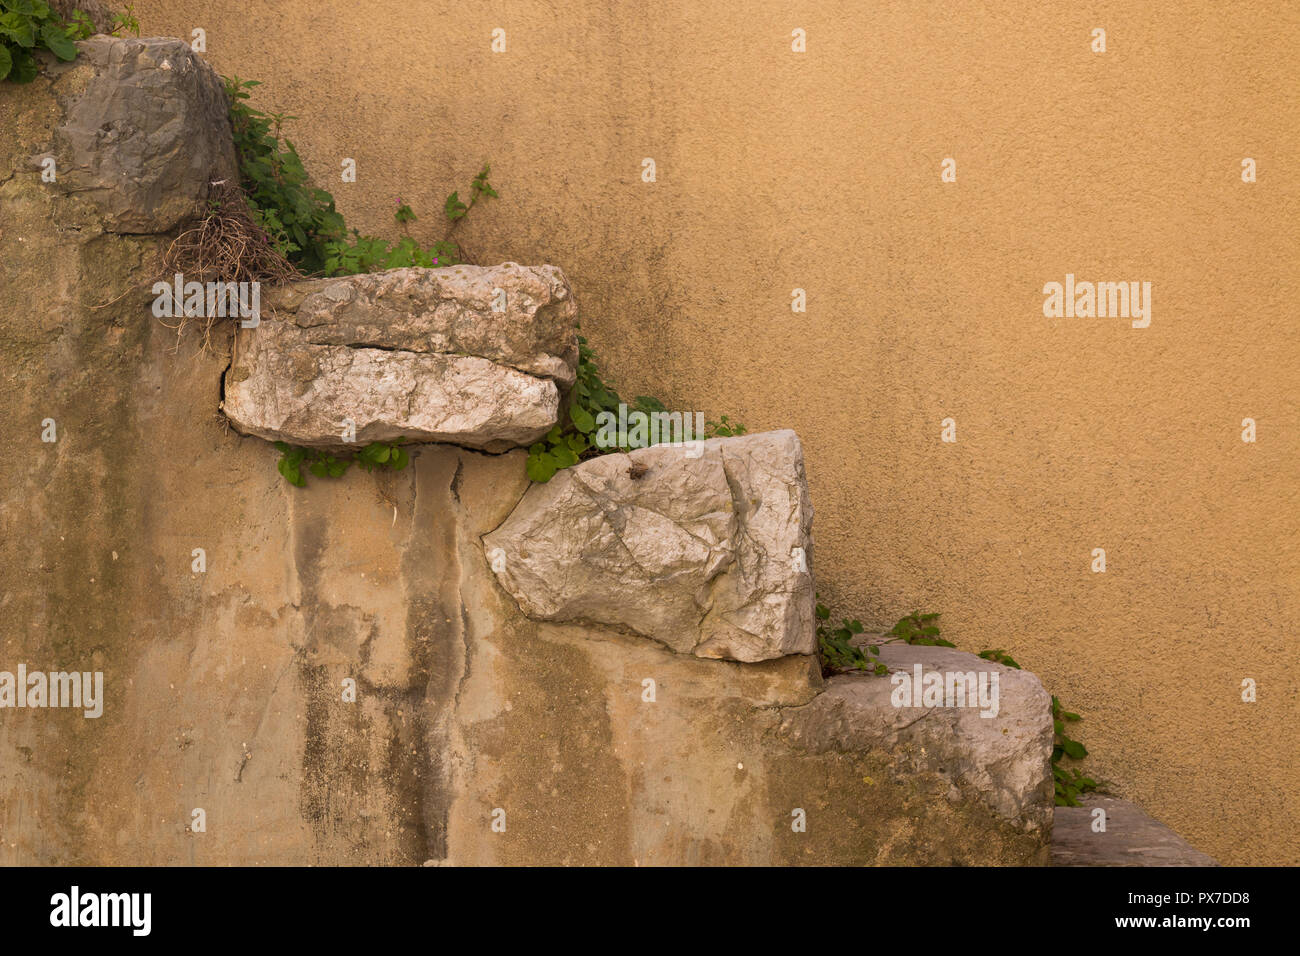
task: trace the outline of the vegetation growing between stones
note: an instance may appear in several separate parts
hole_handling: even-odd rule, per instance
[[[1100,784],[1092,778],[1081,773],[1077,768],[1062,766],[1061,761],[1064,756],[1078,761],[1089,753],[1082,743],[1071,738],[1065,730],[1065,723],[1082,720],[1079,714],[1063,710],[1056,696],[1052,696],[1054,735],[1054,746],[1052,760],[1057,805],[1079,806],[1078,798],[1082,793],[1100,790]]]
[[[277,471],[291,484],[300,487],[306,486],[304,469],[318,478],[341,478],[354,463],[366,471],[381,470],[399,471],[405,468],[409,462],[409,454],[401,445],[382,442],[371,443],[355,452],[337,456],[321,450],[289,445],[281,440],[273,444],[281,453]]]
[[[579,357],[576,381],[561,422],[539,441],[530,446],[526,467],[528,477],[534,482],[548,482],[559,470],[600,455],[631,450],[627,434],[619,434],[617,445],[602,447],[592,439],[601,413],[618,414],[620,404],[628,405],[628,413],[637,412],[649,415],[668,411],[659,399],[649,396],[637,396],[631,403],[622,399],[612,385],[602,379],[596,357],[585,338],[579,335]],[[746,434],[747,428],[742,424],[730,422],[724,414],[719,422],[708,421],[702,438],[727,437]]]
[[[828,623],[831,613],[828,607],[818,601],[815,611],[817,621],[816,632],[824,677],[840,672],[855,670],[864,671],[879,676],[888,672],[888,668],[877,657],[878,645],[855,646],[851,642],[855,636],[865,632],[860,620],[844,618],[840,627],[832,628]]]
[[[862,671],[879,676],[888,673],[888,668],[878,660],[879,644],[899,641],[916,646],[938,646],[955,648],[954,644],[942,638],[938,623],[939,613],[914,612],[901,618],[886,635],[888,639],[878,643],[859,646],[850,642],[865,630],[859,621],[845,618],[840,628],[831,628],[827,623],[832,613],[820,601],[816,606],[818,646],[824,676],[847,671]],[[1079,806],[1080,794],[1102,790],[1102,784],[1073,767],[1061,763],[1066,757],[1075,762],[1087,756],[1088,752],[1083,744],[1069,736],[1065,725],[1082,720],[1081,715],[1064,709],[1056,696],[1051,696],[1054,738],[1051,761],[1055,791],[1055,803],[1059,806]],[[1015,669],[1023,669],[1004,649],[987,649],[977,654],[980,658]]]
[[[1079,714],[1064,710],[1057,697],[1053,695],[1051,699],[1054,736],[1054,744],[1051,762],[1054,778],[1056,806],[1079,806],[1078,797],[1084,793],[1099,790],[1101,785],[1094,779],[1081,773],[1077,768],[1062,765],[1061,760],[1067,756],[1072,760],[1079,760],[1089,755],[1086,746],[1070,737],[1065,728],[1066,722],[1076,722],[1082,720]],[[1001,649],[993,649],[980,652],[979,657],[1016,669],[1021,669],[1019,664]]]
[[[940,613],[926,613],[914,612],[902,618],[894,625],[889,634],[907,644],[925,646],[939,646],[955,649],[955,645],[939,636],[940,630],[936,622]]]
[[[441,268],[462,263],[463,250],[451,235],[478,202],[500,196],[489,181],[490,165],[485,164],[471,184],[468,203],[453,190],[442,209],[450,224],[443,238],[425,248],[409,235],[408,224],[419,220],[412,208],[399,197],[393,217],[406,235],[394,242],[348,230],[331,194],[313,185],[292,142],[281,135],[284,122],[294,117],[259,111],[247,103],[259,81],[225,78],[235,146],[241,173],[243,203],[233,216],[225,208],[238,201],[227,196],[209,211],[209,217],[184,235],[193,247],[171,267],[183,272],[183,264],[230,258],[230,252],[248,252],[251,271],[263,271],[268,279],[284,281],[283,270],[270,267],[262,254],[267,250],[303,273],[340,276],[401,267]],[[645,395],[625,404],[613,387],[602,380],[594,353],[580,335],[577,379],[561,421],[530,448],[525,470],[532,481],[547,482],[557,471],[601,454],[631,450],[624,434],[616,446],[602,447],[591,438],[601,412],[617,413],[621,403],[644,415],[668,411],[660,400]],[[707,421],[704,438],[743,435],[747,428],[723,415],[718,422]],[[255,235],[251,237],[241,218],[245,206]],[[281,471],[302,475],[281,458]],[[323,465],[324,475],[331,475],[337,466]],[[222,228],[232,223],[239,227],[232,231]]]
[[[280,113],[265,113],[249,105],[250,91],[261,82],[233,77],[224,79],[231,104],[231,124],[245,197],[253,220],[265,232],[276,252],[306,275],[342,276],[401,267],[440,268],[459,264],[465,260],[460,246],[451,238],[452,232],[478,201],[500,195],[489,182],[490,166],[486,163],[471,184],[470,202],[464,203],[454,190],[443,204],[449,225],[446,235],[425,248],[408,234],[394,242],[348,229],[331,193],[313,184],[292,142],[281,135],[284,122],[296,118]],[[395,219],[404,227],[417,218],[409,206],[399,200]]]
[[[62,61],[72,61],[78,53],[74,41],[87,39],[96,32],[95,23],[86,12],[74,8],[66,22],[45,0],[0,0],[0,81],[30,83],[38,74],[37,51],[46,50]],[[139,36],[139,23],[133,12],[133,4],[127,3],[124,11],[113,16],[110,33],[119,37],[125,30]]]
[[[127,1],[122,12],[114,14],[110,33],[114,36],[120,36],[123,31],[128,31],[138,38],[140,34],[140,24],[134,14],[133,3]],[[76,19],[76,13],[73,18]]]

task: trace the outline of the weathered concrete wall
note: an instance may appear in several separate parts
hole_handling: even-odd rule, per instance
[[[725,4],[516,0],[505,6],[368,0],[364,18],[349,6],[296,0],[256,5],[230,0],[138,0],[145,31],[183,36],[203,26],[211,61],[223,72],[264,80],[254,102],[299,116],[287,129],[354,225],[391,237],[397,196],[420,213],[413,235],[438,236],[441,201],[489,160],[502,197],[460,227],[475,261],[556,262],[583,296],[584,330],[625,392],[657,394],[674,408],[733,414],[754,429],[795,428],[804,442],[817,518],[822,593],[877,627],[916,607],[944,611],[945,633],[963,647],[1004,646],[1083,716],[1091,769],[1224,863],[1300,863],[1300,792],[1284,747],[1296,723],[1300,576],[1296,362],[1300,210],[1293,171],[1300,131],[1284,102],[1300,82],[1300,7],[1261,0],[990,4],[979,0]],[[1040,288],[1069,272],[1091,279],[1152,280],[1155,317],[1145,331],[1118,320],[1045,320]],[[358,159],[358,183],[339,183],[341,158]],[[808,290],[809,313],[790,314],[792,288]],[[939,442],[940,420],[957,419],[958,444]],[[1108,550],[1107,574],[1089,573],[1092,548]],[[1108,53],[1089,51],[1092,27],[1108,30]],[[1244,416],[1260,423],[1256,445],[1238,439]],[[1242,678],[1259,681],[1258,704],[1240,702]],[[1242,157],[1258,160],[1259,182],[1240,182]],[[942,158],[958,160],[958,183],[940,183]],[[793,28],[808,30],[808,53],[789,52]],[[642,158],[658,161],[658,183],[640,182]],[[489,51],[494,27],[507,30],[507,52]]]
[[[700,659],[612,629],[531,622],[495,580],[480,538],[500,526],[528,490],[522,451],[493,455],[450,446],[418,447],[407,470],[290,486],[275,471],[272,445],[234,432],[217,412],[231,347],[228,324],[204,353],[198,320],[176,334],[149,309],[167,235],[115,233],[121,194],[42,181],[30,159],[51,149],[64,162],[56,131],[104,64],[88,58],[21,89],[1,88],[0,271],[0,417],[13,428],[12,452],[0,457],[0,669],[103,671],[103,716],[64,709],[3,709],[0,719],[0,863],[154,864],[169,863],[1045,863],[1049,828],[1045,791],[1026,812],[1001,812],[980,798],[984,783],[919,763],[910,746],[845,745],[787,731],[824,688],[815,658],[804,653],[752,664]],[[174,49],[130,44],[113,48],[138,60],[143,86],[176,78]],[[1027,674],[1028,720],[1047,733],[1043,689]],[[134,170],[131,178],[148,206],[152,178]],[[100,149],[141,133],[125,121]],[[1047,781],[1044,745],[1029,790]],[[807,832],[791,829],[795,809],[806,812]],[[357,681],[357,701],[345,701],[342,683]],[[189,829],[195,808],[206,816],[203,832]],[[505,832],[492,830],[496,809],[505,811]],[[795,531],[811,518],[795,508]]]

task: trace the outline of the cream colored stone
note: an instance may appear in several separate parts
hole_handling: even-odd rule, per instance
[[[483,539],[487,555],[501,549],[498,578],[529,616],[546,621],[582,621],[624,627],[663,643],[680,653],[750,662],[815,651],[811,565],[811,507],[805,482],[800,444],[794,432],[779,431],[705,441],[693,447],[662,445],[588,460],[531,489],[501,527]],[[634,463],[647,469],[639,478],[629,476]]]
[[[534,442],[558,423],[560,388],[574,382],[577,358],[575,302],[559,268],[508,263],[490,267],[410,268],[332,279],[309,280],[266,291],[261,323],[237,330],[234,362],[226,378],[225,413],[241,432],[310,447],[343,447],[346,425],[353,423],[356,443],[398,440],[453,443],[496,452]]]
[[[224,412],[238,430],[271,440],[312,447],[342,447],[348,420],[355,424],[355,443],[406,440],[451,443],[494,451],[532,443],[557,422],[559,397],[556,385],[479,357],[304,344],[293,326],[265,320],[257,329],[241,330],[236,358],[227,374]]]
[[[321,345],[370,346],[416,352],[468,354],[567,386],[574,382],[577,359],[575,328],[577,311],[572,292],[561,270],[552,265],[524,266],[509,262],[487,267],[463,265],[435,269],[405,268],[338,278],[305,281],[267,292],[265,306],[284,320],[302,330],[302,342]]]

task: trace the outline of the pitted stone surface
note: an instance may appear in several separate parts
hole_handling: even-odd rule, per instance
[[[830,679],[826,691],[806,706],[786,711],[781,727],[783,735],[794,744],[816,753],[828,750],[874,752],[889,755],[900,775],[934,774],[950,782],[955,800],[973,796],[1002,818],[1029,832],[1050,834],[1055,790],[1050,765],[1053,741],[1050,697],[1033,673],[1003,666],[961,651],[900,643],[879,645],[879,658],[889,669],[889,675],[841,674]],[[992,674],[997,676],[996,707],[948,706],[947,679],[952,675],[953,702],[962,702],[966,683],[959,675],[975,675],[976,686],[983,671],[992,698]],[[914,684],[919,667],[923,686],[929,674],[944,679],[945,691],[942,706],[927,706],[925,698],[904,698],[902,691],[904,677]],[[955,694],[960,682],[963,696]]]
[[[558,423],[560,388],[574,381],[577,357],[573,295],[558,267],[505,264],[491,267],[409,268],[334,279],[308,280],[265,291],[261,323],[237,331],[234,361],[226,376],[224,412],[243,433],[310,447],[339,447],[350,422],[358,443],[395,439],[451,443],[497,452],[534,442]]]
[[[676,445],[661,445],[593,459],[557,473],[548,483],[532,486],[501,528],[483,538],[488,556],[497,555],[497,578],[530,617],[550,621],[582,621],[623,627],[666,644],[679,653],[750,662],[815,651],[811,565],[811,508],[804,472],[801,446],[794,431],[780,431]]]
[[[220,76],[181,40],[164,38],[126,39],[97,36],[79,43],[77,60],[49,66],[66,115],[55,131],[53,152],[57,165],[56,189],[89,198],[101,212],[104,230],[117,233],[162,233],[193,217],[216,181],[233,180],[238,174],[228,115],[229,104]]]
[[[345,277],[298,282],[266,292],[265,306],[302,332],[301,342],[319,345],[369,346],[393,350],[475,355],[566,387],[574,382],[577,359],[575,328],[577,311],[572,292],[561,270],[552,265],[526,266],[510,262],[488,267],[462,265],[436,269],[404,268]]]

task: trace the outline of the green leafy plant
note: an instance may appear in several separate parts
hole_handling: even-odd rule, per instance
[[[954,644],[940,637],[940,629],[936,622],[940,613],[925,613],[915,612],[900,619],[888,633],[893,637],[911,645],[928,646],[938,646],[954,648]]]
[[[623,400],[612,386],[602,380],[595,355],[584,336],[578,335],[579,356],[576,380],[563,419],[542,439],[530,447],[526,467],[527,477],[536,482],[547,482],[558,470],[577,464],[581,459],[627,449],[599,447],[589,438],[596,429],[598,415],[603,412],[616,413]],[[641,396],[631,407],[646,411],[664,408],[657,399]]]
[[[1076,768],[1061,765],[1062,759],[1080,760],[1088,755],[1086,747],[1080,742],[1070,737],[1066,730],[1066,723],[1081,721],[1080,715],[1064,710],[1056,696],[1051,696],[1054,734],[1054,743],[1051,763],[1053,771],[1055,790],[1055,803],[1060,806],[1080,806],[1078,798],[1082,793],[1100,790],[1101,785],[1096,780],[1083,774]]]
[[[17,83],[30,83],[37,75],[38,65],[34,55],[37,50],[46,49],[62,61],[72,61],[77,55],[74,39],[84,38],[81,33],[85,24],[75,19],[73,24],[68,25],[42,0],[0,0],[0,81],[7,80]],[[87,23],[89,18],[82,14]]]
[[[347,233],[343,217],[336,211],[333,197],[326,191],[313,186],[293,143],[280,137],[283,123],[292,118],[281,114],[268,114],[249,106],[250,91],[261,83],[233,76],[224,80],[230,100],[231,125],[243,185],[253,220],[270,238],[277,252],[305,273],[325,272],[329,244],[343,239]]]
[[[744,424],[730,422],[726,414],[720,416],[720,422],[710,421],[706,422],[705,438],[738,436],[746,434],[747,428]]]
[[[525,470],[530,480],[541,483],[549,481],[558,470],[577,464],[583,455],[590,447],[584,434],[574,430],[566,430],[556,424],[543,439],[530,447]]]
[[[371,443],[353,453],[339,456],[320,450],[294,446],[282,441],[278,441],[273,444],[282,454],[277,466],[279,472],[290,484],[300,487],[306,486],[304,470],[319,478],[340,478],[354,464],[367,471],[378,469],[397,471],[404,469],[409,462],[409,453],[402,445],[383,442]]]
[[[305,273],[338,276],[402,267],[442,268],[463,262],[461,248],[447,236],[425,247],[407,235],[394,242],[348,229],[331,193],[313,184],[292,142],[283,136],[283,124],[297,117],[259,111],[250,105],[251,91],[261,83],[233,76],[224,80],[231,103],[230,115],[244,192],[255,223],[268,234],[277,252]],[[473,182],[471,201],[467,206],[452,193],[446,205],[452,228],[480,198],[499,196],[487,179],[491,168],[486,163]],[[417,218],[410,206],[399,201],[395,219],[403,226]]]
[[[831,613],[829,607],[817,601],[815,612],[817,622],[816,631],[823,676],[830,676],[834,673],[853,670],[862,671],[878,676],[888,672],[888,668],[878,659],[879,646],[867,645],[861,648],[851,643],[856,636],[865,632],[860,620],[843,618],[839,627],[832,627],[829,623]]]
[[[631,450],[622,434],[614,445],[606,448],[596,444],[592,437],[601,413],[617,414],[620,404],[628,405],[628,413],[639,412],[647,415],[668,412],[666,406],[654,396],[637,396],[631,403],[624,400],[613,386],[602,379],[597,359],[586,338],[578,335],[579,355],[576,380],[560,423],[545,436],[530,447],[526,468],[528,476],[535,482],[547,482],[558,471],[585,459],[605,454]],[[731,423],[724,414],[719,422],[708,422],[703,438],[721,437],[745,434],[745,426]]]
[[[137,38],[140,34],[140,24],[134,14],[133,3],[127,1],[124,11],[113,16],[110,32],[112,36],[121,37],[124,31],[132,33]]]
[[[991,661],[1015,669],[1021,669],[1021,666],[1002,649],[994,649],[980,652],[978,656],[983,659]]]
[[[473,181],[471,187],[471,198],[468,205],[459,200],[458,192],[452,192],[447,198],[443,209],[451,221],[455,222],[467,215],[469,210],[482,198],[498,198],[498,194],[486,179],[490,173],[490,166],[486,164]]]
[[[78,9],[72,12],[71,21],[67,24],[69,39],[74,41],[87,39],[95,34],[96,30],[94,23],[88,14]]]
[[[444,207],[451,224],[445,237],[425,247],[408,235],[395,242],[361,234],[355,229],[350,231],[351,239],[335,239],[326,243],[326,256],[323,269],[327,275],[344,275],[386,269],[409,267],[440,268],[460,264],[463,260],[463,250],[450,237],[452,230],[481,196],[495,197],[499,195],[486,181],[491,167],[485,165],[473,182],[473,196],[468,206],[460,202],[455,191],[448,198]],[[400,201],[394,218],[404,229],[407,223],[416,221],[417,217],[411,207]]]
[[[1080,806],[1078,798],[1082,793],[1101,790],[1102,784],[1090,777],[1082,774],[1077,768],[1062,766],[1062,759],[1080,760],[1088,755],[1088,751],[1082,743],[1070,737],[1066,731],[1066,724],[1082,720],[1079,714],[1064,710],[1056,696],[1051,696],[1054,737],[1051,764],[1053,772],[1055,792],[1055,803],[1059,806]],[[1001,648],[981,651],[979,657],[1016,669],[1023,668]]]

